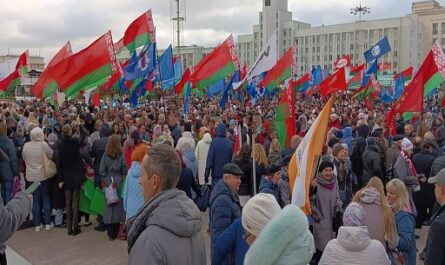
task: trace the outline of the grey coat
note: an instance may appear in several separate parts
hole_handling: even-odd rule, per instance
[[[16,194],[6,206],[3,206],[3,201],[0,196],[0,253],[4,253],[6,248],[5,243],[13,234],[19,227],[31,211],[31,201],[27,194],[20,192]]]
[[[112,178],[116,185],[118,194],[120,195],[122,186],[123,178],[126,174],[127,170],[127,166],[125,160],[121,154],[118,158],[112,159],[106,154],[104,154],[101,161],[100,168],[100,174],[102,178],[103,182],[106,186],[110,185],[112,182]],[[119,202],[111,205],[105,205],[104,214],[103,219],[105,224],[110,224],[124,222],[125,220],[125,215],[123,207],[123,203],[121,199]]]
[[[173,189],[160,192],[148,202],[144,206],[135,217],[129,219],[127,225],[128,237],[129,265],[150,264],[156,264],[160,265],[167,264],[196,265],[202,265],[206,264],[206,254],[203,236],[201,231],[202,229],[201,215],[199,210],[192,200],[188,198],[183,191]]]
[[[395,176],[404,182],[411,197],[412,199],[413,187],[419,183],[417,176],[413,176],[413,175],[410,170],[408,165],[405,161],[403,157],[399,155],[394,166],[394,170]]]
[[[333,225],[332,221],[335,214],[337,210],[341,209],[342,205],[339,194],[338,189],[337,180],[335,174],[328,183],[330,184],[335,183],[335,186],[330,190],[320,183],[328,182],[320,176],[317,177],[317,189],[316,193],[311,196],[311,200],[312,216],[315,222],[314,225],[314,238],[316,249],[323,251],[330,240],[334,238]]]

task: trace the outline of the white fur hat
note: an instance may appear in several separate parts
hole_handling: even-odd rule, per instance
[[[413,149],[413,145],[411,141],[407,138],[403,138],[402,141],[401,146],[403,151],[413,150],[411,149]]]
[[[242,214],[242,225],[245,230],[253,235],[258,236],[266,224],[275,216],[281,211],[281,208],[274,196],[270,194],[260,193],[250,199],[246,204],[243,209]]]

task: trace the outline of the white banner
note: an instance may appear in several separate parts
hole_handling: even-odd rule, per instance
[[[233,89],[237,89],[247,80],[251,80],[255,76],[259,75],[264,72],[269,70],[276,64],[277,60],[277,40],[276,31],[274,31],[253,65],[249,69],[249,71],[246,76],[242,81],[233,84]]]

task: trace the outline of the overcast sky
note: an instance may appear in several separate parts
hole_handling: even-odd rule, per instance
[[[155,25],[157,29],[158,48],[164,48],[173,41],[172,23],[170,19],[171,0],[43,0],[37,1],[27,0],[0,0],[0,15],[2,22],[0,29],[0,54],[6,54],[8,50],[12,54],[18,54],[28,48],[31,55],[42,55],[46,62],[70,39],[74,53],[86,46],[108,30],[112,31],[114,41],[120,40],[128,24],[146,10],[152,9]],[[262,7],[262,0],[186,0],[186,21],[184,25],[184,45],[194,44],[206,46],[212,46],[222,41],[231,33],[235,35],[252,33],[252,25],[258,24],[258,13]],[[293,12],[293,19],[309,23],[315,26],[349,22],[359,19],[349,13],[351,7],[359,5],[360,0],[289,0],[289,10]],[[374,19],[398,16],[403,16],[410,13],[413,0],[363,0],[361,4],[371,7],[372,14],[364,16],[364,19]],[[440,4],[445,5],[445,0],[438,0]]]

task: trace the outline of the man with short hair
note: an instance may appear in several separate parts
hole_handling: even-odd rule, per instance
[[[178,141],[182,134],[181,129],[178,124],[178,121],[175,115],[171,114],[168,118],[168,124],[170,131],[170,133],[174,141],[174,146],[176,146]]]
[[[278,186],[278,184],[281,178],[281,166],[274,164],[270,164],[266,170],[266,175],[262,177],[262,179],[259,188],[259,193],[264,193],[273,195],[279,204],[282,205],[281,199],[280,198],[280,194]]]
[[[181,170],[180,161],[176,152],[170,145],[160,144],[152,147],[144,158],[141,166],[142,174],[139,181],[142,188],[145,204],[135,217],[127,221],[129,260],[129,265],[142,264],[169,264],[202,265],[206,264],[206,256],[204,240],[201,232],[202,228],[201,213],[193,201],[189,199],[185,193],[176,189]]]
[[[235,163],[229,163],[223,166],[223,178],[214,186],[210,196],[210,219],[211,241],[211,254],[213,255],[216,240],[225,229],[231,225],[233,221],[241,216],[241,207],[238,193],[241,182],[241,176],[243,175],[243,171]],[[230,264],[230,257],[228,257],[224,264]]]
[[[445,199],[445,169],[441,169],[435,177],[430,177],[427,182],[435,185],[434,193],[437,200],[440,206],[440,208],[435,214],[432,219],[433,221],[430,227],[427,242],[425,260],[425,265],[444,265],[445,263]]]

